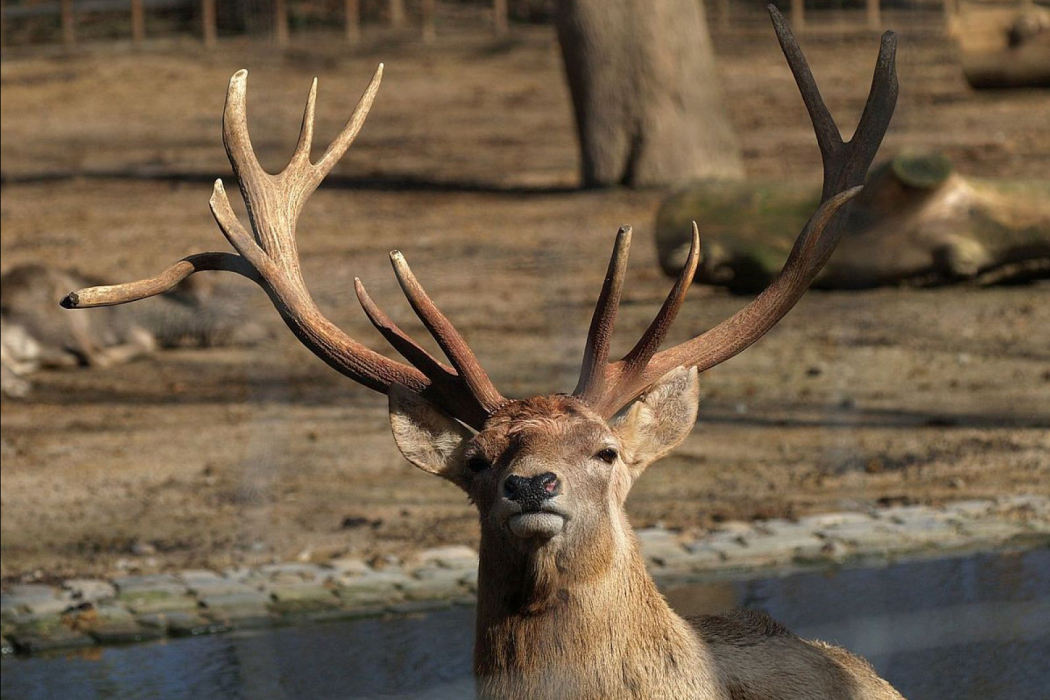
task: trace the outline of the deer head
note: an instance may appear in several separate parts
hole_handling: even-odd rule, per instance
[[[609,363],[610,339],[623,286],[632,229],[619,230],[588,334],[579,382],[573,392],[513,400],[500,395],[460,334],[424,291],[399,251],[390,254],[394,272],[408,301],[447,357],[449,364],[436,359],[405,333],[372,301],[360,280],[356,280],[357,297],[370,321],[410,365],[391,360],[358,343],[326,320],[310,296],[301,275],[296,245],[296,220],[307,199],[354,140],[375,97],[383,73],[380,66],[346,126],[315,164],[310,157],[317,81],[310,90],[298,143],[288,166],[276,176],[263,171],[252,150],[246,123],[246,71],[232,77],[223,116],[223,139],[247,207],[251,232],[244,228],[232,210],[221,180],[216,181],[210,203],[216,222],[237,253],[213,252],[188,256],[154,278],[114,286],[90,288],[71,293],[62,304],[71,309],[124,303],[164,292],[198,270],[228,270],[251,279],[266,291],[285,323],[305,346],[342,375],[389,396],[390,418],[397,446],[411,463],[462,488],[479,508],[485,540],[501,551],[556,557],[570,550],[581,576],[602,566],[629,534],[623,504],[630,487],[648,465],[676,446],[691,430],[698,408],[698,375],[748,348],[790,311],[833,252],[840,235],[844,207],[857,193],[888,126],[896,100],[895,40],[889,32],[883,40],[868,101],[852,140],[844,142],[821,97],[809,69],[782,16],[771,7],[776,32],[813,123],[824,167],[823,200],[799,236],[781,272],[759,296],[733,316],[688,342],[660,351],[660,346],[683,303],[701,255],[700,238],[695,223],[689,257],[658,314],[632,349],[623,358]]]

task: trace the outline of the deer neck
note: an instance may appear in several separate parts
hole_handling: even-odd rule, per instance
[[[595,546],[554,554],[540,550],[525,555],[504,543],[482,536],[479,573],[479,599],[474,664],[480,698],[574,697],[633,698],[692,697],[718,697],[713,668],[707,659],[706,650],[689,626],[671,610],[647,573],[634,535],[628,529],[623,542],[602,541]]]

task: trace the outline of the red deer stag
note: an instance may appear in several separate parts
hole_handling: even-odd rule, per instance
[[[824,199],[801,233],[783,269],[767,289],[734,316],[692,340],[663,351],[657,350],[684,301],[701,253],[697,232],[686,265],[658,314],[632,350],[620,360],[608,363],[610,340],[622,288],[632,232],[620,230],[589,331],[580,380],[574,392],[510,400],[499,393],[460,334],[434,304],[397,251],[391,254],[394,272],[413,309],[447,356],[450,366],[430,355],[375,305],[358,279],[355,290],[370,321],[413,367],[381,356],[344,334],[321,314],[303,284],[295,243],[295,222],[306,200],[358,134],[379,85],[381,66],[343,131],[315,164],[310,159],[316,82],[310,92],[298,144],[286,170],[274,176],[263,171],[253,153],[246,128],[244,71],[231,79],[223,120],[224,142],[250,216],[251,234],[236,219],[220,180],[210,201],[215,220],[238,254],[213,252],[189,256],[154,278],[71,293],[63,304],[71,308],[119,304],[158,294],[200,269],[237,272],[261,285],[301,343],[340,373],[387,396],[395,442],[409,462],[462,488],[481,511],[479,594],[474,665],[480,698],[704,698],[731,700],[900,698],[864,661],[841,649],[798,638],[764,615],[746,612],[684,620],[671,610],[647,573],[623,505],[632,484],[648,465],[672,449],[690,432],[698,411],[698,373],[734,357],[766,333],[793,307],[833,251],[839,235],[844,205],[855,196],[887,128],[896,102],[895,38],[884,36],[868,101],[853,139],[844,142],[819,93],[809,69],[782,16],[771,7],[774,27],[812,120],[823,159]]]

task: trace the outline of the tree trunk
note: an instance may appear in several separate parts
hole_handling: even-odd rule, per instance
[[[582,177],[584,186],[668,186],[699,179],[738,179],[744,174],[738,144],[725,112],[704,11],[700,0],[559,0],[556,22],[567,78],[574,105],[582,162]]]

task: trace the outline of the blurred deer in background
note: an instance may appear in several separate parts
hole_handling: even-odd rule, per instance
[[[381,65],[346,126],[315,164],[310,159],[316,86],[311,87],[297,147],[286,170],[274,176],[263,171],[252,150],[245,120],[246,71],[231,79],[223,118],[224,142],[249,213],[251,232],[234,215],[221,181],[216,181],[210,205],[218,225],[237,252],[192,254],[153,279],[72,292],[63,302],[69,309],[119,304],[162,293],[198,270],[228,270],[259,283],[297,339],[334,369],[371,389],[387,394],[394,439],[409,462],[462,488],[478,508],[481,521],[479,594],[474,662],[478,695],[487,698],[711,698],[724,700],[885,699],[901,697],[863,661],[841,649],[798,638],[763,614],[745,611],[686,620],[673,613],[648,574],[623,506],[630,488],[647,466],[679,444],[693,427],[699,407],[698,374],[736,355],[763,336],[792,308],[835,249],[846,204],[856,195],[887,128],[896,102],[895,40],[891,33],[883,38],[871,92],[853,139],[844,143],[819,93],[804,58],[781,15],[771,7],[775,30],[814,124],[824,164],[823,201],[801,233],[781,273],[753,302],[709,331],[673,348],[657,351],[683,303],[701,254],[696,228],[689,258],[659,313],[631,351],[619,361],[608,362],[611,335],[625,275],[631,230],[620,229],[588,334],[580,380],[574,392],[510,400],[499,393],[460,334],[425,293],[400,252],[391,253],[394,272],[407,299],[452,364],[439,361],[403,332],[371,299],[358,279],[355,288],[368,319],[412,366],[381,356],[343,333],[321,314],[302,281],[296,245],[296,222],[303,205],[358,134],[379,87]]]
[[[74,315],[63,312],[54,301],[71,287],[95,284],[99,281],[75,272],[44,265],[28,264],[15,267],[0,276],[0,321],[2,329],[3,394],[9,396],[24,396],[31,390],[27,376],[41,368],[66,368],[80,366],[104,367],[127,362],[162,348],[185,346],[203,347],[232,342],[253,342],[264,335],[260,324],[243,321],[241,304],[216,295],[214,281],[203,278],[187,279],[142,307],[121,307]]]

